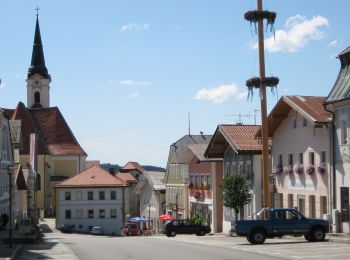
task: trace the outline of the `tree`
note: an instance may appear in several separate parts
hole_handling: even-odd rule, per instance
[[[252,198],[252,194],[251,193],[245,177],[240,174],[233,174],[226,176],[223,180],[222,184],[223,194],[223,202],[225,207],[233,208],[235,212],[235,218],[237,221],[239,211],[243,206],[250,202]]]

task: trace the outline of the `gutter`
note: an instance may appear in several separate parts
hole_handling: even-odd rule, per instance
[[[328,102],[323,104],[325,110],[328,112],[330,112],[332,115],[332,123],[331,121],[332,127],[332,132],[331,130],[332,138],[332,142],[331,146],[332,152],[332,172],[333,180],[332,184],[333,194],[332,208],[335,209],[336,209],[336,172],[335,153],[335,121],[334,123],[335,117],[335,112],[331,110],[327,109]]]

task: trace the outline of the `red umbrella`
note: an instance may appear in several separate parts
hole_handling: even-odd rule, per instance
[[[177,218],[176,217],[168,214],[164,214],[160,216],[159,215],[159,219],[165,221],[169,220],[173,220]]]

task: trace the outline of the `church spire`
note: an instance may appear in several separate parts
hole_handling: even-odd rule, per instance
[[[31,63],[26,80],[27,84],[27,108],[46,108],[50,107],[50,87],[51,77],[48,73],[45,63],[43,48],[41,39],[39,23],[38,16],[38,8],[36,8],[37,13],[35,33],[34,40]]]
[[[50,76],[46,67],[43,49],[43,45],[42,44],[40,30],[38,16],[38,11],[39,9],[37,7],[37,15],[35,33],[33,47],[31,63],[31,65],[28,71],[28,75],[27,76],[28,78],[32,76],[36,73],[40,74],[42,76],[47,79],[50,79]]]

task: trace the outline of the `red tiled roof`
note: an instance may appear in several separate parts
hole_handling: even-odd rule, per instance
[[[129,162],[121,169],[119,170],[122,172],[133,170],[136,170],[140,172],[141,173],[143,173],[145,171],[143,167],[138,163],[136,162]]]
[[[127,186],[126,182],[117,177],[112,175],[107,171],[100,167],[95,165],[64,181],[55,186],[58,188],[73,187],[108,187],[123,186]]]
[[[95,165],[98,166],[100,166],[100,161],[98,160],[86,160],[85,164],[86,168],[89,168]]]
[[[255,138],[256,132],[260,129],[260,125],[243,125],[238,124],[234,125],[219,125],[216,130],[204,154],[205,157],[212,158],[223,158],[224,154],[228,147],[233,147],[231,148],[239,153],[247,153],[260,154],[262,149],[262,145],[260,141]]]
[[[262,144],[255,137],[256,132],[260,129],[260,125],[220,125],[219,127],[221,132],[227,137],[229,138],[226,140],[232,144],[234,149],[240,151],[261,151],[262,149]]]
[[[323,106],[324,102],[325,104],[326,97],[306,96],[287,96],[284,98],[288,99],[294,103],[297,107],[311,118],[315,120],[312,121],[319,123],[326,123],[331,122],[331,113],[325,110]]]
[[[38,154],[65,155],[87,155],[78,143],[61,113],[57,107],[30,109],[26,108],[24,104],[20,102],[15,110],[5,109],[6,112],[11,115],[11,119],[22,120],[22,126],[23,148],[20,152],[22,154],[29,154],[29,139],[31,133],[38,133]]]
[[[116,174],[116,176],[125,182],[129,183],[132,182],[137,182],[137,181],[133,175],[129,172],[120,172]]]
[[[312,96],[282,96],[268,116],[268,136],[272,137],[275,131],[286,117],[289,113],[291,109],[295,110],[302,116],[306,119],[316,124],[321,125],[328,123],[332,121],[332,117],[331,113],[325,110],[323,106],[325,102],[326,98],[324,97]],[[261,132],[259,130],[255,136],[261,136]]]

